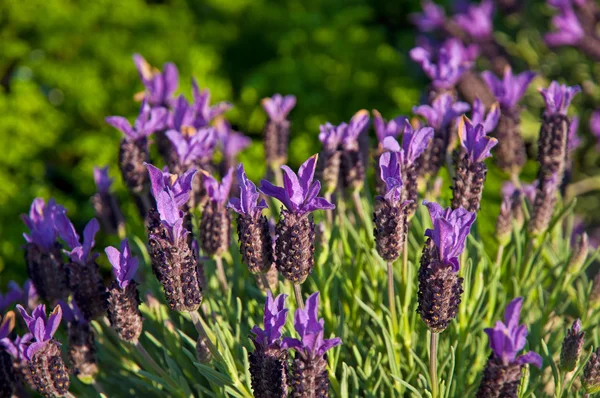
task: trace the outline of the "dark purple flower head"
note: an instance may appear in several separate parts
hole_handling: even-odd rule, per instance
[[[548,33],[544,35],[544,40],[548,46],[554,47],[561,46],[572,46],[577,44],[585,37],[585,33],[571,5],[569,4],[566,6],[562,6],[558,8],[558,13],[552,19],[552,24],[556,30],[556,31]]]
[[[319,291],[310,295],[306,301],[305,309],[297,309],[295,313],[294,324],[296,331],[300,335],[300,339],[285,337],[281,346],[286,349],[293,349],[304,352],[307,357],[312,358],[322,357],[327,351],[334,347],[342,344],[341,339],[337,337],[332,339],[324,339],[324,319],[318,319]]]
[[[46,308],[43,303],[34,309],[31,315],[20,305],[16,306],[21,314],[29,330],[35,339],[33,343],[28,346],[24,353],[27,360],[30,361],[35,353],[39,350],[49,341],[50,341],[58,328],[62,317],[62,309],[58,304],[51,313],[49,317],[46,316]]]
[[[71,250],[65,250],[65,253],[67,253],[72,261],[82,265],[93,261],[98,257],[98,253],[92,253],[92,250],[95,244],[95,235],[100,229],[98,221],[94,218],[91,219],[85,227],[83,234],[84,236],[83,243],[80,243],[80,238],[75,229],[75,228],[65,213],[62,213],[57,219],[57,228],[60,236]]]
[[[68,323],[81,323],[85,322],[85,318],[77,305],[75,301],[73,301],[69,304],[63,300],[58,300],[58,303],[62,311],[62,320]]]
[[[467,103],[459,101],[455,102],[450,94],[444,93],[436,98],[431,105],[423,105],[412,108],[414,113],[421,116],[426,119],[427,123],[436,131],[440,131],[446,128],[452,120],[470,110],[470,105]]]
[[[117,249],[111,246],[105,248],[105,252],[111,265],[118,284],[121,289],[125,289],[134,277],[138,267],[139,261],[137,257],[132,255],[127,239],[123,239],[120,246],[120,250]]]
[[[290,212],[298,214],[303,214],[318,210],[330,210],[336,207],[322,197],[318,197],[321,185],[319,181],[313,181],[318,155],[313,155],[299,167],[297,176],[288,166],[282,166],[284,173],[284,187],[278,187],[266,180],[262,180],[259,191],[280,201]]]
[[[0,340],[2,340],[8,337],[14,327],[15,323],[15,319],[14,312],[11,311],[7,313],[2,317],[0,314]]]
[[[566,115],[570,104],[575,95],[581,91],[580,86],[567,86],[554,81],[552,81],[549,87],[539,89],[540,93],[543,97],[546,104],[546,108],[545,113],[549,115],[552,114],[559,114]]]
[[[485,71],[480,74],[500,104],[503,109],[510,110],[515,109],[517,104],[524,94],[528,86],[535,77],[536,76],[535,72],[527,71],[521,73],[515,76],[512,72],[511,68],[507,67],[504,72],[503,80],[498,79],[491,71]]]
[[[275,122],[280,122],[286,119],[288,114],[292,110],[296,103],[296,97],[292,95],[283,96],[279,94],[274,94],[271,98],[268,97],[263,99],[261,103],[265,111],[268,115],[271,120]]]
[[[567,141],[567,148],[570,153],[580,146],[582,140],[577,133],[579,126],[579,117],[573,115],[570,122]]]
[[[433,229],[426,229],[425,236],[431,238],[437,248],[440,260],[451,267],[455,273],[459,270],[459,257],[464,250],[466,239],[475,220],[476,214],[468,211],[463,208],[454,209],[448,208],[444,209],[437,203],[424,200],[423,204],[428,208],[433,226]]]
[[[194,126],[198,128],[207,126],[215,117],[219,116],[228,110],[232,108],[232,104],[225,102],[220,102],[211,107],[210,104],[210,99],[211,95],[209,89],[200,90],[195,78],[192,81],[195,113],[195,122]]]
[[[345,150],[359,150],[359,144],[358,140],[360,135],[367,129],[369,125],[370,117],[368,111],[363,109],[355,113],[346,127],[342,139],[342,144]]]
[[[338,149],[344,137],[347,127],[347,123],[342,123],[338,126],[333,125],[328,122],[323,125],[320,125],[320,132],[318,137],[321,142],[326,150],[330,151],[334,151]]]
[[[496,127],[499,121],[500,115],[500,109],[498,103],[494,103],[487,114],[487,116],[485,112],[485,106],[482,101],[478,98],[476,98],[473,103],[472,112],[472,116],[471,120],[474,125],[481,124],[484,126],[484,132],[489,133],[493,131]]]
[[[466,116],[463,116],[459,125],[458,132],[462,147],[466,150],[470,162],[479,163],[485,159],[492,156],[490,151],[498,142],[498,139],[486,136],[486,132],[483,124],[472,124]]]
[[[406,117],[402,116],[398,116],[388,122],[385,120],[377,110],[372,110],[374,127],[378,142],[382,144],[385,138],[389,136],[393,137],[397,137],[402,132],[405,127]]]
[[[173,145],[177,154],[180,165],[189,165],[195,160],[211,156],[216,145],[217,141],[217,136],[215,131],[212,127],[196,129],[190,126],[185,126],[182,131],[172,130],[167,131],[166,135]]]
[[[600,149],[600,109],[593,112],[590,118],[590,130],[592,134],[598,140],[597,144]]]
[[[158,107],[152,108],[145,99],[141,106],[140,112],[133,126],[130,123],[126,118],[119,116],[112,116],[105,119],[106,123],[114,127],[122,132],[127,140],[134,141],[148,136],[153,133],[166,127],[168,116],[168,112],[166,108]]]
[[[259,194],[255,185],[246,175],[243,164],[239,164],[237,170],[237,178],[240,189],[240,198],[231,198],[229,202],[228,207],[240,214],[256,217],[260,215],[263,209],[267,208],[267,202],[263,199],[259,199]]]
[[[412,166],[426,149],[434,135],[434,131],[432,127],[421,127],[415,130],[412,127],[408,120],[405,120],[404,132],[403,135],[402,146],[404,163],[408,166]],[[384,146],[385,148],[385,141]]]
[[[166,63],[163,68],[163,73],[154,68],[139,54],[134,54],[133,59],[145,89],[144,99],[152,106],[165,106],[169,105],[175,91],[177,90],[179,77],[177,67],[172,63]]]
[[[213,177],[207,173],[204,174],[204,184],[207,194],[211,201],[223,204],[227,201],[231,187],[233,175],[233,168],[230,168],[220,183]]]
[[[243,134],[232,129],[230,123],[224,118],[220,117],[216,119],[214,124],[216,133],[222,148],[223,154],[226,158],[233,159],[243,150],[251,144],[251,138],[246,136]]]
[[[442,27],[444,25],[446,17],[444,8],[436,4],[430,0],[423,0],[421,1],[423,12],[421,13],[414,13],[409,16],[410,21],[415,25],[416,25],[421,32],[430,32]]]
[[[30,231],[29,234],[25,233],[23,235],[25,239],[28,243],[33,243],[45,249],[50,249],[54,244],[56,240],[58,232],[56,228],[56,219],[66,211],[63,207],[55,203],[54,199],[50,199],[46,205],[43,198],[35,198],[30,208],[29,215],[22,215],[21,218]]]
[[[289,310],[285,307],[285,300],[289,297],[285,294],[280,294],[274,300],[270,291],[268,291],[267,298],[264,309],[264,330],[255,324],[251,331],[254,335],[253,341],[256,346],[264,349],[271,348],[279,348],[282,334],[281,332],[286,322],[287,316]]]
[[[472,67],[477,55],[477,46],[473,45],[465,47],[458,39],[448,39],[442,45],[436,53],[423,47],[416,47],[410,51],[410,56],[412,60],[419,64],[425,73],[432,81],[432,85],[436,88],[450,88],[456,85],[463,74]]]
[[[105,168],[94,167],[94,171],[93,173],[94,179],[97,189],[99,193],[108,193],[113,182],[113,180],[108,175],[108,166],[104,167]]]
[[[542,359],[540,355],[531,351],[518,357],[517,355],[525,346],[528,332],[525,325],[519,325],[519,319],[523,299],[519,297],[511,301],[506,308],[504,323],[498,320],[493,328],[487,328],[484,330],[488,335],[493,355],[498,359],[506,366],[515,362],[521,365],[528,363],[532,364],[539,368],[542,366]]]
[[[492,0],[483,0],[479,5],[469,4],[465,13],[456,15],[455,18],[456,23],[472,38],[478,40],[484,40],[490,38],[493,32],[493,24],[494,4]]]

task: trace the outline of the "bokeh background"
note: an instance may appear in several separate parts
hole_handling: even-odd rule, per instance
[[[259,100],[276,92],[296,95],[298,102],[290,117],[293,123],[290,162],[295,166],[319,149],[318,126],[322,123],[347,121],[359,108],[377,109],[387,118],[410,113],[412,106],[418,103],[427,81],[417,66],[407,57],[418,36],[407,15],[420,9],[418,0],[164,0],[27,0],[0,2],[0,289],[11,279],[21,282],[26,278],[22,249],[24,227],[18,215],[27,211],[34,196],[53,197],[66,207],[78,230],[94,215],[89,199],[95,190],[92,174],[93,167],[108,165],[130,225],[141,228],[116,166],[120,132],[103,123],[105,117],[115,114],[135,118],[139,108],[132,96],[143,89],[131,58],[134,51],[143,54],[150,63],[159,67],[166,61],[176,62],[180,72],[180,92],[190,97],[190,78],[195,75],[201,86],[210,88],[214,100],[228,100],[236,106],[226,114],[234,128],[253,137],[253,145],[241,155],[253,180],[264,174],[261,134],[266,118]],[[496,14],[497,39],[510,51],[515,71],[531,68],[541,73],[525,96],[524,133],[533,155],[543,102],[535,88],[547,85],[550,78],[581,85],[585,92],[576,99],[573,108],[582,119],[579,132],[584,142],[576,152],[574,180],[598,185],[598,149],[588,127],[589,114],[600,104],[600,66],[569,47],[552,52],[543,44],[542,35],[549,29],[552,12],[543,1],[525,1],[520,13],[513,15]],[[502,174],[492,168],[486,186],[487,206],[480,215],[491,221],[482,226],[483,237],[493,245],[493,220],[498,210]],[[577,210],[588,227],[599,224],[600,207],[598,191],[591,191],[579,199]],[[117,243],[110,238],[99,237],[98,247]],[[532,161],[525,172],[532,180],[536,169]],[[477,69],[486,69],[485,60],[481,60]]]

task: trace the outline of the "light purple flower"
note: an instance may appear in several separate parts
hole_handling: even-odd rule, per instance
[[[232,104],[225,102],[220,102],[211,107],[210,102],[211,95],[209,89],[200,90],[195,78],[192,81],[194,103],[195,113],[196,113],[194,125],[197,128],[205,127],[215,118],[232,108]]]
[[[535,72],[527,71],[521,73],[515,76],[512,72],[511,68],[507,67],[504,72],[503,80],[498,79],[492,72],[488,71],[482,72],[481,76],[500,104],[503,110],[513,110],[524,94],[528,86],[535,77],[536,76]]]
[[[84,238],[81,244],[79,240],[79,236],[76,232],[75,228],[65,213],[63,213],[57,220],[57,226],[60,236],[67,244],[71,251],[65,250],[73,263],[84,264],[92,262],[98,257],[98,253],[91,253],[95,243],[94,237],[100,228],[98,221],[94,218],[91,219],[85,227],[83,233]]]
[[[498,142],[497,138],[487,137],[484,125],[480,124],[472,124],[464,115],[459,125],[458,133],[462,147],[466,150],[469,160],[474,163],[480,163],[485,159],[492,156],[490,151]]]
[[[598,140],[597,145],[600,149],[600,109],[594,111],[591,116],[590,119],[590,129],[593,136]]]
[[[348,125],[346,123],[342,123],[338,126],[333,125],[328,122],[323,125],[319,125],[320,132],[318,137],[321,142],[326,150],[332,152],[337,150],[341,144]]]
[[[578,116],[573,116],[570,121],[567,142],[567,148],[570,153],[577,149],[580,145],[582,141],[580,137],[579,137],[577,133],[579,126],[579,121],[580,121]]]
[[[139,261],[137,257],[132,255],[127,239],[123,239],[119,250],[111,246],[105,248],[105,252],[112,266],[114,274],[120,288],[125,289],[134,277],[138,267]]]
[[[14,340],[10,340],[9,336],[0,339],[0,347],[3,347],[15,360],[20,361],[25,358],[25,352],[30,343],[33,339],[33,335],[31,333],[27,333],[22,336],[16,336]]]
[[[416,25],[421,32],[430,32],[440,28],[444,25],[446,17],[444,8],[436,4],[430,0],[422,0],[421,3],[423,11],[422,13],[414,13],[409,15],[409,18],[412,23]]]
[[[271,348],[279,349],[280,347],[282,333],[281,332],[286,322],[288,310],[285,306],[285,302],[288,296],[285,294],[280,294],[274,300],[270,291],[268,291],[266,302],[264,308],[264,330],[255,324],[251,331],[254,335],[253,341],[256,347],[260,347],[265,350]]]
[[[425,236],[431,238],[437,249],[441,261],[445,264],[451,266],[454,272],[458,272],[460,267],[458,258],[464,250],[466,239],[475,220],[476,214],[468,211],[463,208],[454,209],[448,208],[444,209],[437,203],[424,200],[423,204],[428,208],[433,226],[433,229],[426,229]]]
[[[5,312],[14,302],[19,302],[23,295],[23,293],[19,285],[13,281],[8,282],[8,291],[4,294],[0,292],[0,314]]]
[[[408,120],[405,120],[405,124],[402,143],[403,155],[404,162],[407,167],[413,165],[416,161],[426,149],[434,135],[434,129],[431,127],[421,127],[415,130],[414,131]],[[385,146],[385,140],[384,142],[384,148]]]
[[[489,133],[493,131],[496,127],[499,121],[500,115],[500,111],[499,104],[496,102],[491,106],[489,111],[486,116],[485,110],[485,106],[482,101],[478,98],[476,98],[473,103],[471,120],[473,125],[482,124],[484,127],[484,132]]]
[[[386,185],[386,191],[384,198],[390,203],[395,204],[401,199],[401,191],[403,183],[401,176],[403,159],[402,161],[402,151],[387,151],[380,155],[379,162],[380,176],[382,181],[384,181]],[[392,139],[394,137],[388,137]]]
[[[482,0],[480,5],[470,4],[464,14],[459,14],[455,16],[455,21],[464,31],[468,33],[470,37],[476,40],[484,40],[490,38],[493,32],[493,25],[494,3],[490,0]]]
[[[370,117],[368,111],[363,109],[355,113],[348,124],[345,128],[342,139],[342,144],[345,150],[359,150],[359,144],[358,140],[361,134],[367,129],[369,125]],[[338,126],[339,129],[342,125]]]
[[[176,151],[178,158],[178,162],[182,165],[190,165],[193,161],[211,156],[216,145],[217,139],[215,129],[211,127],[196,129],[188,126],[184,128],[182,132],[175,130],[169,130],[166,134]]]
[[[220,141],[224,156],[229,159],[235,159],[238,153],[239,153],[250,145],[252,140],[243,134],[232,129],[230,123],[224,118],[217,118],[214,124],[216,133],[219,140]]]
[[[175,130],[182,132],[185,127],[197,127],[195,123],[196,115],[196,111],[193,105],[191,105],[186,98],[182,94],[176,98],[173,103],[172,111],[169,113],[167,126],[171,130]]]
[[[297,176],[287,165],[281,167],[284,172],[284,187],[278,187],[266,180],[262,180],[259,191],[280,201],[290,212],[302,215],[317,210],[330,210],[335,208],[335,206],[322,197],[318,197],[321,186],[319,181],[313,181],[318,155],[313,155],[299,167]]]
[[[98,193],[105,193],[103,194],[109,193],[110,188],[114,180],[108,176],[108,166],[107,166],[103,168],[98,167],[94,167],[94,171],[93,173],[94,179],[97,189]]]
[[[169,105],[175,91],[177,90],[179,77],[177,67],[172,63],[166,63],[163,68],[163,73],[153,68],[140,54],[134,54],[133,59],[145,89],[144,99],[152,106],[167,106]]]
[[[119,116],[113,116],[105,118],[105,122],[119,130],[124,134],[126,139],[134,141],[148,136],[153,133],[166,127],[168,117],[168,113],[167,109],[160,107],[151,108],[150,104],[145,99],[141,106],[140,112],[133,126],[130,123],[126,118]]]
[[[412,108],[414,113],[421,116],[427,120],[428,125],[432,127],[436,131],[443,131],[452,121],[452,120],[470,110],[470,105],[467,103],[459,101],[455,102],[450,94],[444,93],[436,98],[431,105],[423,105]]]
[[[373,110],[373,119],[374,129],[379,143],[383,143],[384,139],[389,136],[393,137],[397,137],[401,133],[404,128],[406,121],[406,117],[402,116],[398,116],[388,122],[385,120],[377,110]]]
[[[503,197],[508,198],[512,197],[516,191],[522,194],[528,199],[530,203],[533,203],[535,199],[538,183],[538,179],[532,184],[523,184],[522,182],[520,187],[516,187],[512,182],[508,182],[504,183],[501,190]]]
[[[544,99],[546,106],[545,113],[549,115],[552,114],[559,114],[566,115],[570,104],[575,95],[581,91],[580,86],[567,86],[554,81],[553,80],[547,89],[543,88],[539,90]]]
[[[214,177],[207,173],[204,173],[204,184],[207,194],[211,201],[221,204],[223,204],[227,201],[231,187],[233,174],[233,168],[229,168],[228,172],[226,174],[222,179],[220,184]]]
[[[263,198],[259,200],[259,194],[255,185],[251,180],[249,180],[245,172],[243,164],[239,164],[237,170],[237,178],[240,189],[240,198],[231,198],[229,202],[228,207],[240,214],[247,215],[253,217],[257,217],[261,214],[262,210],[268,207],[266,202]]]
[[[568,6],[562,6],[557,9],[559,13],[552,18],[552,24],[556,30],[556,31],[548,33],[544,35],[544,40],[546,44],[552,47],[561,46],[571,46],[576,45],[585,37],[585,33],[570,3]]]
[[[35,339],[35,341],[27,347],[24,353],[27,360],[31,361],[35,353],[44,347],[45,344],[53,338],[53,336],[58,328],[62,317],[62,309],[58,304],[51,313],[49,317],[46,316],[46,308],[43,303],[34,309],[31,315],[20,305],[16,306],[21,314],[29,330]]]
[[[55,242],[58,234],[56,227],[56,219],[66,210],[61,206],[56,204],[54,199],[50,199],[46,205],[43,198],[37,198],[33,200],[30,208],[29,215],[20,215],[23,221],[30,231],[29,234],[25,233],[23,235],[25,239],[28,243],[33,243],[46,250],[51,249]]]
[[[296,103],[296,97],[292,95],[283,96],[279,94],[274,94],[271,98],[268,97],[263,99],[261,103],[265,111],[268,115],[271,120],[275,122],[280,122],[286,119],[288,114],[292,110]]]
[[[324,356],[326,352],[334,347],[342,344],[341,339],[337,337],[332,339],[324,339],[324,319],[318,319],[319,292],[316,292],[307,298],[306,302],[305,309],[297,309],[295,313],[294,324],[296,331],[300,335],[300,339],[285,337],[282,344],[283,349],[293,349],[302,352],[308,358],[313,359]]]
[[[519,297],[510,302],[506,308],[504,323],[498,320],[493,328],[487,328],[484,330],[489,338],[491,348],[494,356],[502,362],[506,366],[515,363],[522,365],[527,363],[532,364],[539,368],[542,368],[542,359],[540,355],[531,351],[523,355],[516,356],[525,346],[528,332],[526,325],[519,325],[519,319],[523,299]]]
[[[68,323],[72,323],[73,324],[78,323],[82,323],[86,322],[86,321],[75,301],[72,301],[70,304],[61,299],[57,301],[62,311],[62,320]]]
[[[417,47],[412,49],[409,54],[412,60],[419,64],[425,73],[432,81],[432,85],[436,88],[450,88],[456,85],[464,73],[473,66],[477,53],[477,46],[473,45],[465,47],[459,40],[453,38],[445,41],[436,53],[423,47]]]

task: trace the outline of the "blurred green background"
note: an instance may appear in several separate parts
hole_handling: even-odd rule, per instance
[[[107,115],[122,115],[133,119],[139,109],[132,96],[143,89],[131,58],[133,52],[142,53],[150,63],[160,68],[165,61],[175,62],[180,72],[180,92],[190,97],[190,77],[195,75],[201,86],[210,88],[214,100],[230,100],[236,107],[226,115],[235,128],[253,137],[253,145],[241,156],[244,161],[254,160],[249,171],[255,180],[264,174],[260,137],[265,118],[259,100],[276,92],[297,95],[298,103],[291,115],[293,127],[290,161],[294,166],[319,150],[318,125],[328,120],[335,124],[348,119],[360,108],[378,109],[387,118],[408,113],[417,104],[427,81],[407,55],[418,35],[406,15],[420,9],[419,1],[351,0],[147,0],[100,0],[96,1],[52,0],[0,1],[0,232],[0,287],[12,279],[22,281],[26,276],[21,246],[24,227],[18,216],[27,211],[34,196],[52,197],[66,206],[79,231],[94,214],[89,198],[95,191],[92,175],[94,165],[110,165],[116,191],[132,224],[140,226],[116,167],[120,133],[103,122]],[[497,38],[510,50],[515,69],[534,68],[544,76],[535,80],[525,99],[528,109],[524,116],[524,133],[532,144],[536,138],[542,101],[535,89],[554,78],[585,88],[574,104],[582,119],[580,134],[586,137],[576,157],[578,180],[597,174],[597,151],[587,126],[588,115],[600,101],[600,91],[597,85],[600,67],[570,48],[551,53],[544,45],[540,36],[548,29],[551,11],[542,1],[527,2],[520,15],[496,15]],[[488,204],[480,216],[489,220],[481,230],[491,240],[502,175],[492,169],[486,189]],[[579,210],[591,223],[599,205],[596,193],[579,203]],[[99,237],[98,247],[116,243],[113,238]],[[534,178],[534,165],[528,168],[529,178]],[[487,68],[483,59],[477,68]]]

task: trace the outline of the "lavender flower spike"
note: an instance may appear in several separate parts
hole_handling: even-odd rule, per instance
[[[23,295],[23,293],[21,289],[17,283],[11,280],[8,285],[8,291],[4,294],[0,291],[0,314],[10,307],[14,302],[19,302]]]
[[[289,113],[294,107],[296,103],[296,97],[292,95],[283,96],[280,94],[274,94],[271,98],[267,97],[262,100],[262,105],[264,109],[267,113],[269,117],[272,121],[279,122],[284,121]]]
[[[341,338],[324,339],[324,320],[318,318],[319,291],[310,295],[306,301],[305,310],[297,309],[295,315],[294,326],[301,339],[285,337],[282,346],[286,349],[292,349],[297,352],[289,374],[293,397],[328,395],[329,385],[326,358],[326,352],[342,343]]]
[[[541,95],[542,95],[546,104],[546,114],[558,114],[565,115],[567,114],[567,110],[574,96],[581,91],[580,85],[570,87],[563,84],[553,81],[547,89],[543,88],[539,90]]]
[[[116,197],[109,191],[113,181],[108,174],[108,166],[102,168],[94,167],[94,179],[97,189],[97,193],[90,198],[95,210],[96,216],[100,221],[105,232],[111,234],[117,233],[121,234],[125,234],[125,227],[123,218]]]
[[[231,198],[229,201],[228,207],[232,209],[239,214],[253,217],[257,217],[261,214],[262,210],[268,207],[266,202],[264,199],[260,199],[260,195],[254,183],[248,179],[244,169],[244,165],[240,164],[237,168],[237,178],[240,189],[240,198]]]
[[[113,180],[108,175],[108,166],[102,168],[98,167],[94,167],[93,175],[94,177],[94,181],[96,185],[98,192],[103,193],[108,193],[113,182]]]
[[[295,105],[297,99],[292,95],[283,97],[279,94],[275,94],[272,98],[263,98],[262,104],[269,117],[264,129],[264,144],[265,156],[270,172],[287,161],[288,153],[288,147],[290,128],[290,123],[287,117],[289,113]]]
[[[105,249],[106,254],[110,263],[111,263],[117,281],[120,288],[125,289],[134,277],[138,267],[139,262],[138,258],[132,256],[130,247],[127,239],[123,239],[120,246],[120,249],[110,246]]]
[[[406,118],[403,116],[399,116],[386,122],[386,121],[377,110],[373,110],[373,122],[376,135],[380,146],[382,145],[385,138],[389,136],[393,137],[397,137],[404,129],[405,123]]]
[[[479,41],[484,41],[491,38],[493,31],[493,24],[494,2],[491,0],[482,0],[479,5],[469,4],[465,14],[459,14],[454,17],[457,24],[473,39]]]
[[[485,159],[492,156],[490,150],[498,143],[497,139],[486,136],[486,127],[482,124],[473,124],[464,115],[459,125],[459,130],[458,132],[462,147],[463,147],[467,154],[468,160],[473,163],[481,163]]]
[[[264,330],[255,325],[252,330],[254,336],[252,340],[255,346],[254,352],[250,353],[249,357],[252,388],[256,397],[287,397],[287,364],[288,354],[281,346],[281,332],[286,322],[288,310],[285,306],[287,295],[282,294],[273,299],[272,294],[268,291],[264,311]]]
[[[110,116],[105,119],[106,123],[119,130],[123,133],[126,140],[135,141],[145,138],[155,132],[163,129],[166,127],[168,112],[166,108],[160,107],[153,108],[145,99],[141,105],[140,112],[133,126],[130,123],[126,118],[119,116]]]
[[[473,125],[482,124],[484,127],[484,131],[486,134],[494,131],[498,124],[501,114],[501,113],[498,101],[492,105],[487,115],[485,111],[485,106],[482,101],[478,98],[476,98],[473,103],[472,110],[472,115],[471,120]]]
[[[228,250],[230,241],[230,226],[231,222],[230,215],[225,205],[228,199],[232,181],[232,174],[233,170],[231,167],[220,183],[207,172],[204,176],[204,184],[209,199],[204,208],[200,225],[201,244],[202,248],[208,255],[215,256],[221,256],[224,252]]]
[[[194,103],[194,109],[196,114],[194,124],[194,126],[198,128],[207,126],[212,120],[232,108],[232,104],[225,102],[220,102],[211,107],[210,104],[210,92],[208,89],[200,90],[198,85],[195,79],[192,79],[192,83]]]
[[[69,360],[74,372],[79,378],[94,379],[98,371],[95,336],[90,324],[85,318],[75,303],[69,304],[60,299],[59,303],[63,312],[63,321],[67,322],[68,342],[68,350]]]
[[[319,161],[317,167],[317,171],[318,179],[322,182],[326,197],[330,195],[337,189],[340,177],[342,150],[341,144],[347,127],[347,123],[341,123],[338,127],[328,122],[319,126],[320,132],[318,137],[322,144],[323,148],[319,155]]]
[[[500,104],[502,111],[514,110],[517,104],[524,94],[527,88],[536,75],[536,73],[531,71],[526,71],[514,76],[511,68],[507,67],[504,72],[503,80],[499,80],[493,73],[494,72],[486,71],[482,72],[481,76],[488,86]]]
[[[521,368],[526,364],[532,364],[541,369],[542,359],[540,355],[532,351],[522,355],[516,356],[526,345],[527,330],[526,326],[518,324],[523,299],[519,297],[510,302],[505,310],[505,323],[498,321],[493,328],[485,329],[490,341],[492,353],[488,360],[476,397],[480,398],[492,396],[516,396],[521,377]]]
[[[15,325],[15,313],[11,311],[2,316],[0,314],[0,394],[4,397],[12,397],[17,383],[16,366],[13,365],[13,360],[10,356],[18,356],[18,349],[15,349],[13,342],[8,337]]]
[[[365,145],[362,140],[366,137],[365,132],[368,127],[370,119],[368,111],[362,109],[355,113],[348,124],[345,128],[342,139],[341,172],[343,186],[355,192],[363,186],[365,177],[365,165],[367,155],[364,154]],[[338,128],[342,128],[341,124]]]
[[[546,44],[552,47],[565,46],[574,46],[579,44],[586,36],[585,32],[578,18],[571,5],[567,6],[561,7],[557,10],[560,13],[552,17],[552,24],[556,30],[556,31],[548,33],[544,35],[544,40]]]
[[[423,11],[422,13],[414,13],[409,16],[410,21],[418,27],[421,32],[430,32],[442,27],[444,25],[446,17],[444,9],[431,0],[422,0],[421,3]]]
[[[152,107],[159,106],[167,107],[170,103],[173,97],[174,92],[177,90],[179,77],[177,67],[172,63],[166,63],[163,68],[163,73],[153,68],[140,54],[134,54],[133,59],[141,79],[145,87],[145,92],[143,97]]]
[[[223,166],[221,169],[223,173],[231,167],[235,167],[236,159],[237,155],[251,144],[251,138],[239,132],[233,130],[230,124],[226,119],[220,117],[215,120],[215,129],[222,148],[224,158],[222,162]]]
[[[600,151],[600,109],[598,109],[593,112],[590,118],[589,126],[592,134],[596,139],[597,141],[597,147]]]

